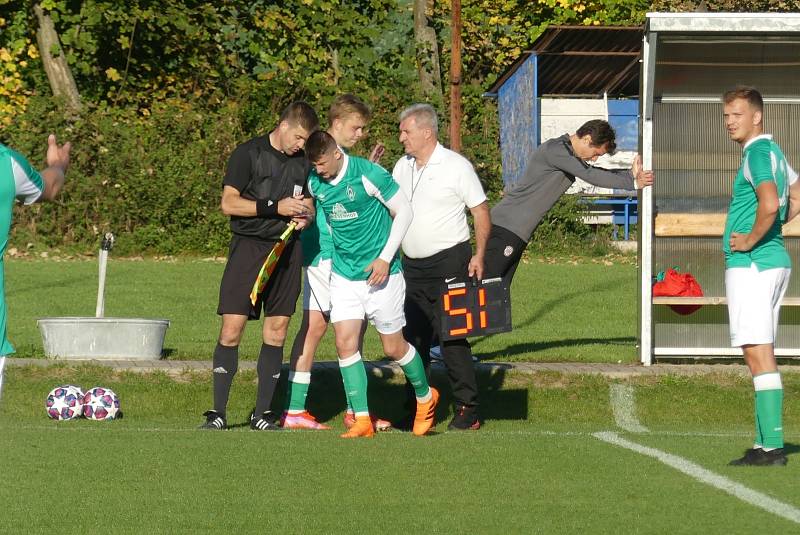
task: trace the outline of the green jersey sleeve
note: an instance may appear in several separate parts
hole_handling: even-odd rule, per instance
[[[768,181],[776,182],[776,178],[774,175],[773,170],[770,147],[768,143],[763,143],[759,142],[748,151],[747,158],[743,170],[745,178],[756,188],[762,183]]]

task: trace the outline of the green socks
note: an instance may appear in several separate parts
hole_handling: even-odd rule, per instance
[[[776,371],[759,374],[753,378],[755,393],[755,412],[756,432],[755,447],[760,446],[767,450],[784,447],[782,420],[783,391],[780,373]]]
[[[414,389],[417,401],[422,402],[430,401],[431,393],[425,372],[424,365],[419,355],[413,346],[409,343],[407,353],[398,362],[402,369],[407,379]]]
[[[311,376],[311,372],[298,372],[294,371],[289,374],[287,398],[288,398],[288,406],[287,410],[289,414],[295,414],[305,412],[306,399],[310,383]]]
[[[367,396],[367,379],[366,370],[359,351],[349,357],[339,360],[340,371],[342,375],[346,397],[356,416],[365,415],[369,415]]]

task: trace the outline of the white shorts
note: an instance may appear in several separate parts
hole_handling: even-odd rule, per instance
[[[331,259],[321,260],[317,266],[309,266],[304,269],[303,310],[314,310],[327,313],[331,310],[330,285],[331,269]]]
[[[366,316],[381,334],[392,334],[401,330],[405,325],[404,305],[405,297],[405,283],[402,273],[391,274],[381,286],[369,286],[366,281],[351,281],[333,272],[331,278],[331,323],[355,319],[361,320]]]
[[[725,270],[725,285],[728,304],[729,326],[732,347],[739,347],[743,345],[774,344],[776,336],[781,302],[787,289],[791,272],[790,268],[775,268],[759,272],[753,263],[749,268],[730,268]]]

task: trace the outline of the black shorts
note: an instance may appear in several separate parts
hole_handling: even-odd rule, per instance
[[[484,279],[496,277],[501,277],[510,285],[519,262],[526,247],[527,243],[507,229],[496,225],[492,225],[485,252]]]
[[[255,305],[251,305],[250,294],[261,267],[268,254],[277,241],[265,241],[234,235],[230,243],[228,258],[220,286],[218,314],[234,314],[247,316],[250,320],[259,319],[263,307],[265,316],[290,316],[294,313],[297,301],[301,291],[302,263],[302,248],[297,239],[291,239],[287,244],[272,275]]]

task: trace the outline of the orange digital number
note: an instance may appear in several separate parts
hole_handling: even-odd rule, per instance
[[[480,328],[486,328],[487,324],[487,316],[486,311],[484,308],[486,303],[485,288],[480,288],[478,293],[478,297],[479,305],[481,309],[479,313],[480,323]]]
[[[444,297],[444,310],[451,316],[465,315],[465,327],[456,329],[450,329],[450,335],[453,336],[463,335],[469,333],[473,328],[473,322],[472,313],[469,312],[467,308],[452,308],[451,297],[461,296],[466,294],[466,288],[450,289]]]

